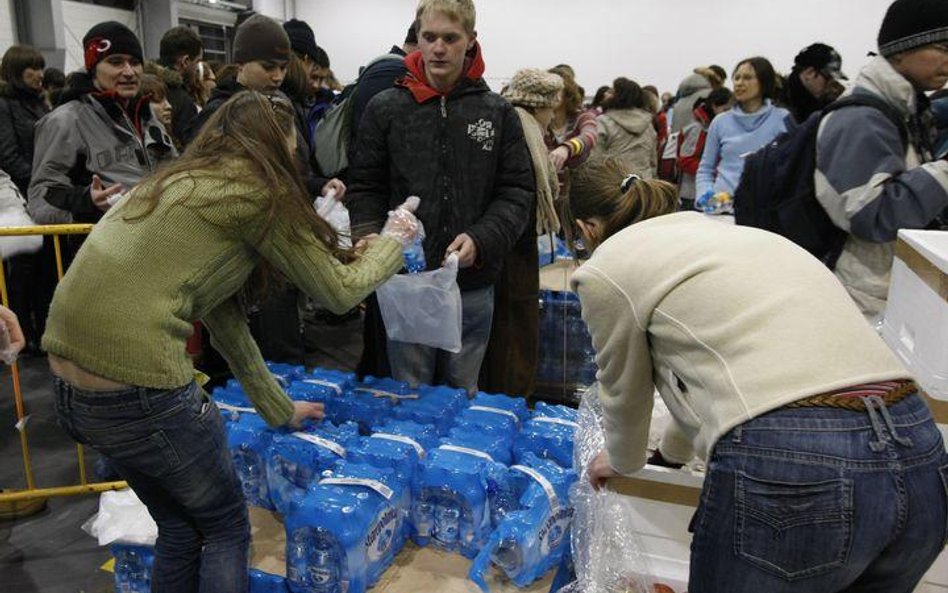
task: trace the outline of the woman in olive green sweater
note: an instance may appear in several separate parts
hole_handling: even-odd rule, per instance
[[[214,347],[222,353],[261,416],[272,426],[298,426],[305,418],[322,418],[322,404],[291,401],[270,375],[245,323],[243,303],[252,297],[243,286],[265,286],[282,274],[332,311],[342,313],[356,304],[402,267],[402,242],[414,238],[415,217],[403,210],[391,218],[380,236],[371,236],[350,251],[338,249],[336,232],[315,213],[290,155],[295,143],[294,113],[288,101],[246,91],[234,97],[217,112],[179,161],[141,184],[97,223],[56,292],[43,341],[57,384],[57,418],[70,435],[108,457],[146,505],[159,527],[152,591],[246,591],[249,532],[245,501],[231,463],[219,411],[195,383],[185,344],[197,319],[208,327]]]

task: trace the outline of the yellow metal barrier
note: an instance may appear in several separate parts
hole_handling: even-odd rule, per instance
[[[25,508],[24,503],[39,503],[40,508],[47,497],[88,494],[120,489],[127,486],[124,481],[91,483],[88,480],[83,446],[76,444],[79,469],[79,484],[46,488],[38,488],[35,483],[27,435],[27,422],[21,389],[18,364],[14,363],[11,367],[17,416],[26,482],[26,488],[19,490],[7,490],[0,492],[0,505],[9,505],[15,507]],[[93,224],[68,224],[66,225],[44,225],[28,227],[0,227],[0,237],[6,236],[49,235],[53,237],[58,279],[62,279],[64,272],[62,260],[61,236],[87,234],[92,230]],[[9,306],[8,295],[3,264],[0,259],[0,300],[4,306]]]

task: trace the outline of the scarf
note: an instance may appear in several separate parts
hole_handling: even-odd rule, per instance
[[[561,228],[554,204],[559,195],[559,185],[556,171],[549,157],[549,152],[544,139],[544,132],[537,121],[530,112],[520,107],[515,107],[516,112],[519,116],[533,165],[536,182],[537,212],[537,223],[536,232],[541,235],[556,233]]]

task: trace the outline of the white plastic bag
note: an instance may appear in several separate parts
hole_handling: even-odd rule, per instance
[[[131,489],[117,490],[101,493],[99,504],[99,511],[83,525],[83,529],[92,536],[97,538],[100,546],[105,546],[115,542],[139,545],[154,546],[158,533],[157,526],[145,506]]]
[[[314,202],[314,206],[319,216],[328,222],[339,235],[339,246],[346,249],[352,246],[351,239],[350,216],[348,210],[343,203],[335,198],[336,193],[335,190],[330,190],[326,195],[318,197]]]
[[[448,257],[444,266],[434,271],[396,275],[378,288],[376,292],[388,338],[394,341],[421,344],[456,353],[461,351],[462,305],[460,290],[457,284],[458,258],[455,253]]]
[[[16,186],[7,174],[0,170],[0,227],[19,227],[36,226],[27,212],[26,203]],[[38,235],[24,235],[0,237],[0,257],[6,259],[15,255],[37,252],[43,247],[43,237]]]

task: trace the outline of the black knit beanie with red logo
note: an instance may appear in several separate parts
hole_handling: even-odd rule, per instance
[[[99,62],[110,55],[117,54],[129,55],[143,63],[143,53],[141,44],[134,32],[121,23],[114,21],[107,21],[93,26],[82,39],[84,54],[84,64],[87,72],[93,72]]]

